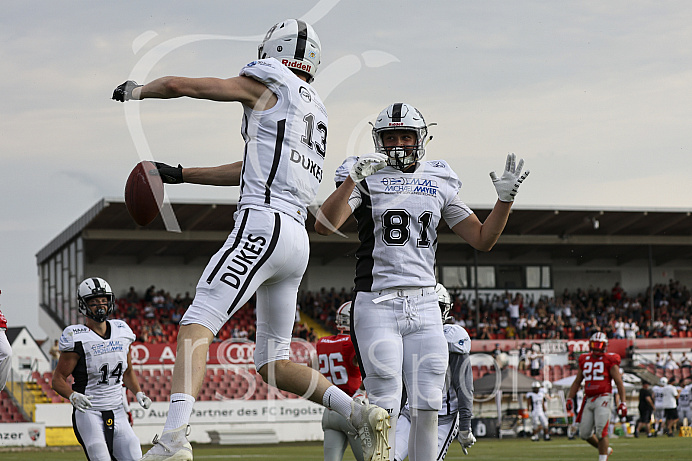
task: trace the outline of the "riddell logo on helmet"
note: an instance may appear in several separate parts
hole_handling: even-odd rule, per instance
[[[312,66],[299,61],[290,61],[286,59],[284,59],[280,62],[287,67],[307,72],[311,72]]]
[[[388,126],[404,126],[404,123],[402,122],[390,122]]]

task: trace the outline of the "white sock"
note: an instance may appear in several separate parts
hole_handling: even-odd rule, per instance
[[[599,461],[607,461],[608,455],[603,455],[599,454]]]
[[[164,427],[164,431],[169,431],[188,424],[191,414],[193,405],[195,402],[195,398],[188,394],[182,393],[176,393],[171,395],[169,409],[166,421]]]
[[[323,398],[323,405],[335,411],[347,419],[349,419],[351,412],[351,405],[352,399],[344,392],[336,386],[332,385],[325,392]]]
[[[409,438],[409,460],[414,461],[429,460],[436,459],[437,453],[437,438],[438,412],[435,410],[418,410],[411,408],[411,426]]]

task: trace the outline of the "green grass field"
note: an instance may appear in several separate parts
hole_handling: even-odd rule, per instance
[[[458,443],[453,444],[447,456],[446,460],[513,460],[597,460],[597,451],[581,440],[569,440],[562,438],[555,438],[548,442],[532,442],[526,439],[482,440],[469,450],[468,457],[463,454]],[[322,448],[320,443],[291,443],[268,446],[230,446],[222,447],[205,445],[194,447],[194,459],[199,461],[206,460],[246,460],[317,461],[322,459]],[[692,459],[692,438],[680,438],[659,437],[648,439],[621,438],[612,440],[612,446],[615,450],[609,461],[652,460],[683,460]],[[0,451],[0,458],[4,461],[43,461],[82,460],[86,459],[81,449],[47,449],[43,450]],[[350,461],[354,459],[348,448],[344,460]]]

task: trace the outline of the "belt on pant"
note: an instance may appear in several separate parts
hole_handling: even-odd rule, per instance
[[[402,298],[412,296],[423,296],[435,293],[434,287],[424,287],[420,288],[410,288],[388,289],[383,290],[375,292],[376,294],[381,295],[371,301],[376,304],[389,300],[397,298]]]

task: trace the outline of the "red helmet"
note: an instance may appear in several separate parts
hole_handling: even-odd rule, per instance
[[[595,332],[590,338],[589,343],[589,347],[591,352],[601,354],[605,353],[607,348],[608,340],[607,336],[602,332]]]

